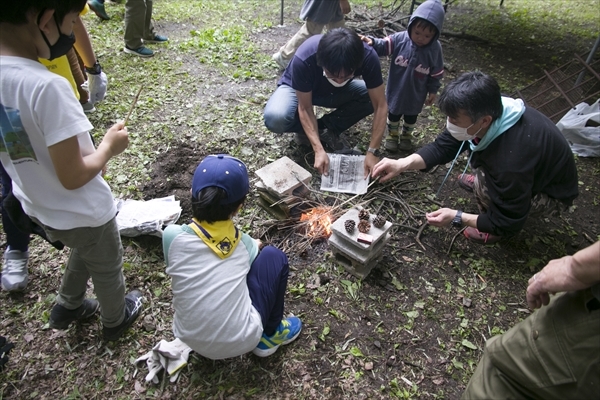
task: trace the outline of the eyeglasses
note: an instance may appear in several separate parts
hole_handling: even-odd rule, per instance
[[[346,81],[353,78],[354,77],[354,73],[352,73],[348,75],[341,77],[343,76],[334,76],[327,71],[328,70],[323,69],[323,76],[324,76],[329,79],[337,80],[342,81]]]

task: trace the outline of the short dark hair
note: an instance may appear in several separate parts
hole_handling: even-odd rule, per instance
[[[220,200],[227,197],[227,193],[224,189],[214,186],[203,188],[198,193],[198,197],[196,198],[192,196],[192,211],[193,217],[199,221],[204,221],[211,223],[218,221],[224,221],[230,219],[232,213],[236,211],[239,206],[245,201],[246,196],[239,200],[229,204],[220,204]]]
[[[503,112],[503,108],[500,88],[496,80],[492,77],[479,71],[465,73],[445,86],[439,98],[438,103],[440,109],[443,113],[452,118],[457,118],[461,111],[469,117],[474,122],[487,115],[491,116],[493,121],[500,118]]]
[[[409,28],[410,32],[408,33],[412,33],[412,29],[415,27],[419,27],[423,29],[429,30],[435,33],[438,33],[438,30],[436,26],[431,22],[423,18],[417,17],[415,17]]]
[[[62,23],[65,16],[71,12],[81,12],[85,6],[87,0],[0,0],[0,9],[3,11],[0,14],[0,23],[8,23],[20,25],[27,23],[27,12],[34,11],[38,14],[48,9],[55,9],[55,17],[58,23]]]
[[[364,59],[364,48],[363,43],[357,34],[349,28],[341,27],[343,28],[336,28],[323,35],[319,42],[316,55],[317,61],[317,65],[325,69],[330,73],[337,77],[341,73],[351,74],[361,67]]]

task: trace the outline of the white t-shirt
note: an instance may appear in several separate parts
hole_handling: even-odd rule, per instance
[[[49,71],[39,62],[19,57],[0,56],[0,150],[0,160],[13,182],[13,193],[20,201],[26,214],[35,217],[45,225],[58,230],[100,226],[111,220],[117,213],[109,186],[99,174],[81,188],[73,190],[64,189],[57,176],[47,147],[77,135],[82,157],[95,151],[89,132],[92,127],[75,97],[67,80]]]
[[[247,277],[251,264],[259,253],[256,241],[246,234],[242,233],[242,239],[231,255],[221,260],[196,234],[189,226],[168,225],[163,234],[163,249],[167,265],[166,272],[172,277],[173,304],[175,311],[173,322],[173,331],[175,335],[199,354],[210,359],[222,359],[238,356],[252,351],[259,343],[263,330],[261,316],[252,304],[247,285]]]

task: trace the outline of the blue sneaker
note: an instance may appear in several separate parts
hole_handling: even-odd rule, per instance
[[[136,55],[142,57],[151,57],[155,54],[154,53],[151,49],[147,48],[148,47],[141,46],[135,49],[130,49],[128,46],[124,47],[124,52],[130,54]]]
[[[167,42],[168,40],[168,38],[164,36],[160,35],[154,35],[154,37],[150,39],[143,39],[144,43],[158,43],[158,44]]]
[[[88,3],[89,8],[101,19],[104,20],[110,20],[110,18],[106,12],[105,9],[104,3],[97,0],[89,0]]]
[[[259,357],[266,357],[276,352],[280,345],[287,345],[296,339],[300,334],[302,327],[302,321],[297,317],[294,316],[283,319],[281,322],[275,333],[271,336],[267,336],[263,333],[262,337],[256,348],[252,352]]]

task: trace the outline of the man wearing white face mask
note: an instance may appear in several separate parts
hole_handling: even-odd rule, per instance
[[[336,28],[323,35],[317,35],[308,39],[300,46],[278,83],[278,87],[266,104],[264,112],[265,126],[274,133],[295,132],[298,143],[312,146],[315,154],[314,166],[321,174],[328,175],[329,161],[327,153],[353,154],[355,150],[340,136],[343,132],[367,116],[374,113],[371,136],[365,161],[365,178],[379,159],[379,149],[386,124],[387,105],[379,59],[375,51],[360,39],[356,33],[347,28]],[[336,109],[317,120],[313,110],[313,105]],[[356,79],[359,75],[363,79]]]
[[[545,216],[555,215],[567,209],[578,195],[577,171],[570,147],[554,123],[533,108],[525,106],[522,100],[503,97],[495,79],[480,72],[470,72],[464,74],[446,86],[439,99],[439,107],[447,117],[446,129],[435,140],[408,157],[396,160],[384,159],[373,168],[373,177],[381,176],[381,182],[386,181],[406,170],[420,170],[427,171],[437,165],[455,161],[464,150],[470,151],[468,165],[473,171],[473,175],[462,174],[459,179],[459,186],[475,193],[480,214],[464,213],[460,210],[445,208],[427,214],[428,223],[435,226],[467,226],[463,234],[472,241],[483,244],[492,244],[505,237],[513,236],[521,230],[529,216]]]

